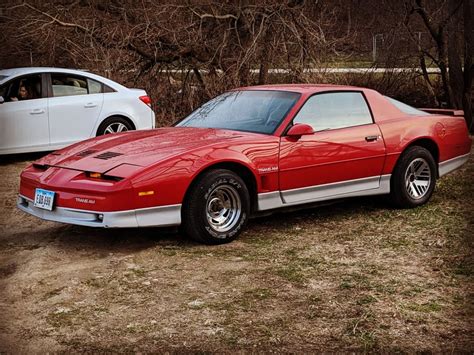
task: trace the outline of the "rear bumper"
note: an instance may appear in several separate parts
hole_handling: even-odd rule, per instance
[[[33,201],[26,197],[19,195],[17,202],[17,207],[21,210],[27,213],[42,219],[56,222],[93,227],[118,228],[133,227],[168,226],[180,225],[181,221],[181,204],[123,211],[105,212],[74,209],[57,207],[50,211],[35,207]]]

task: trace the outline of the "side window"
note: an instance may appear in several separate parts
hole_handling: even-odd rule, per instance
[[[328,93],[318,94],[310,97],[298,113],[294,119],[293,123],[303,123],[311,125],[315,131],[333,129],[356,126],[373,123],[372,118],[368,106],[361,92],[336,92],[334,93]]]
[[[83,77],[69,74],[58,74],[52,73],[51,76],[52,83],[53,97],[57,97],[79,95],[84,95],[88,94],[88,90],[87,79]]]
[[[108,86],[104,84],[104,93],[112,93],[117,91]]]
[[[28,100],[42,98],[42,87],[41,74],[35,74],[21,77],[13,80],[3,85],[0,89],[0,96],[3,96],[5,102],[10,102]]]
[[[88,78],[87,80],[88,88],[88,92],[89,94],[93,94],[102,93],[102,85],[101,83],[94,80]]]

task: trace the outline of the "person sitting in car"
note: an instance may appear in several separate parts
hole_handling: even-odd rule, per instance
[[[28,100],[29,98],[29,93],[25,85],[20,85],[17,97],[11,97],[10,99],[11,101]]]

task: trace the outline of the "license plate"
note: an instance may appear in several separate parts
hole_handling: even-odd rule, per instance
[[[51,211],[53,208],[54,198],[55,192],[37,188],[35,192],[35,195],[34,206]]]

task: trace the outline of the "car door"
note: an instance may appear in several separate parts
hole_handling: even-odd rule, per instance
[[[284,203],[293,204],[321,200],[366,190],[377,189],[380,185],[380,179],[385,157],[385,146],[379,128],[374,122],[366,100],[362,92],[330,92],[317,94],[309,98],[294,118],[293,123],[303,123],[311,125],[315,132],[310,135],[304,135],[297,139],[289,137],[282,137],[280,147],[280,158],[279,167],[281,195]]]
[[[88,138],[96,134],[93,131],[103,106],[103,93],[102,84],[96,81],[80,75],[61,73],[50,73],[50,95],[48,103],[49,113],[51,145],[65,145]]]
[[[47,99],[46,94],[43,89],[45,86],[45,81],[42,74],[31,74],[12,79],[0,87],[0,95],[5,100],[0,106],[0,153],[8,153],[23,152],[35,150],[48,149],[49,141],[49,129]]]

